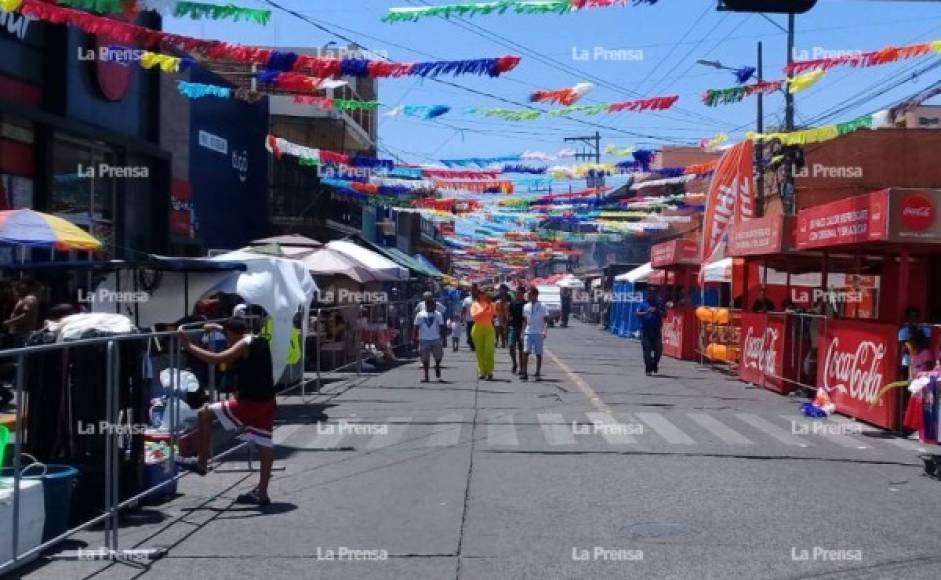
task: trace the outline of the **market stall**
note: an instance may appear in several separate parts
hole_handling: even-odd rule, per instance
[[[694,310],[698,299],[694,299],[696,279],[701,261],[701,253],[699,243],[695,240],[677,239],[655,245],[651,248],[651,267],[663,271],[662,285],[666,288],[667,311],[663,321],[663,353],[671,357],[686,360],[695,360],[697,338]],[[650,282],[652,286],[659,281],[652,275]]]
[[[637,305],[643,300],[649,278],[654,271],[649,262],[630,271],[615,277],[612,300],[612,312],[609,330],[614,334],[624,337],[635,337],[640,330],[640,320],[636,313]]]

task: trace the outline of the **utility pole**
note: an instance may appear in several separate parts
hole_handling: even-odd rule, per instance
[[[583,145],[580,149],[576,151],[575,159],[581,161],[594,161],[595,164],[601,164],[600,133],[596,131],[593,136],[572,137],[564,138],[564,142],[578,142]],[[587,182],[588,188],[604,186],[604,175],[593,176],[589,175]]]
[[[763,217],[765,196],[764,185],[764,169],[763,162],[764,158],[763,147],[763,140],[758,139],[755,144],[756,190],[756,204],[755,213],[756,217]],[[762,134],[764,130],[763,125],[763,95],[759,90],[757,98],[757,109],[756,132]],[[763,62],[762,41],[757,42],[757,82],[760,84],[763,80]]]

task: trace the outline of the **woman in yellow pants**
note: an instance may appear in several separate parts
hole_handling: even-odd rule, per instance
[[[478,366],[478,374],[480,379],[492,380],[495,363],[495,330],[492,322],[497,311],[489,295],[484,291],[478,290],[473,297],[474,302],[471,307],[471,315],[474,321],[474,325],[471,332],[474,343]]]

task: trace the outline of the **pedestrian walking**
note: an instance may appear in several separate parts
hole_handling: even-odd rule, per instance
[[[539,292],[535,286],[530,288],[528,293],[529,301],[523,308],[523,316],[525,323],[524,335],[525,341],[521,364],[522,370],[520,377],[523,381],[528,380],[528,363],[530,355],[536,355],[536,369],[534,377],[536,381],[540,381],[543,358],[544,341],[547,336],[548,330],[547,318],[548,310],[546,306],[538,300]]]
[[[245,319],[232,317],[221,326],[211,323],[204,326],[204,331],[209,332],[220,330],[225,333],[229,345],[226,350],[218,353],[209,351],[193,344],[185,332],[180,332],[181,343],[187,352],[202,361],[216,366],[227,364],[236,382],[236,398],[225,401],[204,405],[198,414],[197,433],[198,449],[196,458],[177,457],[177,462],[182,467],[202,475],[208,473],[208,459],[210,451],[213,423],[217,421],[227,431],[242,430],[241,438],[257,444],[259,448],[260,466],[260,475],[258,484],[252,491],[238,496],[235,502],[264,506],[270,504],[268,489],[274,457],[272,433],[277,410],[271,353],[268,341],[264,337],[252,335]]]
[[[496,313],[494,305],[490,297],[486,292],[475,287],[472,291],[474,301],[471,307],[470,312],[473,319],[473,326],[472,333],[478,366],[478,375],[480,379],[492,380],[495,363],[495,333],[493,322]]]
[[[662,323],[665,312],[664,306],[652,288],[648,293],[647,299],[639,305],[637,312],[641,322],[641,342],[645,367],[645,372],[648,376],[659,373],[659,362],[662,355]]]
[[[476,283],[472,284],[470,294],[463,299],[462,306],[462,318],[466,326],[466,333],[469,350],[474,351],[475,347],[472,334],[474,323],[471,313],[471,308],[474,302],[474,297],[478,291],[478,287]]]
[[[441,364],[443,357],[443,349],[447,330],[442,314],[436,307],[435,298],[427,291],[425,295],[424,309],[415,316],[413,327],[413,342],[417,342],[419,346],[419,353],[423,371],[423,377],[421,382],[425,383],[429,382],[429,368],[431,356],[435,358],[435,373],[437,381],[441,381]]]
[[[524,353],[524,337],[523,333],[525,322],[523,314],[523,310],[526,303],[526,288],[523,286],[518,286],[508,309],[508,340],[510,356],[512,364],[512,374],[517,375],[520,371]]]
[[[498,348],[506,348],[508,336],[508,310],[512,299],[509,293],[509,287],[505,284],[500,284],[498,291],[498,295],[495,303],[496,311],[496,315],[494,320],[496,336],[496,343]]]
[[[464,324],[459,314],[454,314],[448,322],[448,329],[451,336],[453,351],[458,353],[460,342],[460,338],[464,331]]]

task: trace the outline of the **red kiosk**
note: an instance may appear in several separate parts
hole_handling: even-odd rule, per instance
[[[662,271],[663,285],[670,290],[666,298],[673,306],[668,307],[663,322],[663,353],[673,358],[688,360],[696,360],[696,352],[697,336],[694,309],[689,300],[689,291],[695,284],[701,261],[699,241],[686,239],[675,239],[655,245],[651,249],[651,267]],[[656,285],[657,279],[652,277],[650,283]]]
[[[904,389],[894,389],[879,397],[883,387],[899,379],[899,332],[907,307],[916,306],[926,321],[941,320],[941,301],[928,301],[929,289],[941,283],[941,217],[941,190],[885,189],[801,210],[795,220],[781,216],[771,216],[732,226],[729,236],[730,253],[753,261],[757,256],[789,272],[821,272],[820,294],[829,315],[814,318],[816,327],[810,330],[816,341],[799,342],[794,338],[802,317],[788,314],[742,314],[743,360],[740,370],[741,378],[784,392],[812,380],[812,386],[825,389],[840,413],[892,430],[900,428]],[[879,280],[878,290],[866,289],[876,295],[873,309],[854,308],[847,293],[846,302],[841,304],[827,278],[834,272],[853,273],[854,280],[869,275]],[[797,347],[816,351],[816,377],[802,377],[799,364],[805,357]],[[793,246],[786,240],[793,230]]]

